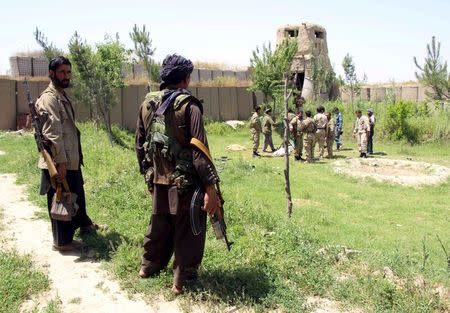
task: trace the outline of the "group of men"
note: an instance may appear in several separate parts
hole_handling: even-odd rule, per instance
[[[331,113],[325,111],[324,106],[317,106],[316,113],[313,117],[312,112],[303,110],[304,98],[296,98],[296,114],[289,108],[287,119],[291,139],[290,143],[294,148],[294,156],[296,161],[303,161],[310,163],[316,160],[324,157],[325,148],[327,152],[326,158],[333,158],[333,144],[336,143],[336,150],[342,149],[343,119],[342,114],[336,106]],[[264,117],[261,117],[261,107],[256,106],[253,114],[250,119],[250,131],[252,142],[252,157],[258,157],[262,156],[258,153],[260,134],[263,133],[264,137],[264,143],[262,151],[267,152],[267,147],[271,147],[271,152],[275,152],[276,150],[273,144],[272,135],[272,128],[277,125],[273,118],[271,108],[266,108]],[[360,157],[367,157],[367,154],[373,154],[373,132],[375,124],[375,118],[373,109],[368,109],[368,116],[363,116],[361,110],[355,111],[356,119],[353,134],[357,140]],[[317,144],[318,148],[318,158],[314,158],[314,151]],[[303,150],[305,150],[306,158],[303,158]]]
[[[325,146],[327,150],[327,158],[333,158],[333,143],[336,142],[338,151],[342,145],[341,137],[343,124],[342,115],[337,107],[333,110],[335,117],[334,119],[329,112],[325,112],[325,108],[322,106],[317,107],[317,112],[313,117],[311,111],[303,111],[304,98],[300,98],[301,105],[296,107],[297,113],[295,114],[289,109],[287,121],[292,140],[291,143],[294,147],[294,152],[295,160],[309,163],[314,161],[314,148],[317,143],[319,150],[319,158],[324,157]],[[265,110],[265,116],[261,119],[260,115],[261,109],[258,105],[250,120],[250,129],[253,145],[253,157],[259,157],[258,149],[260,133],[262,132],[265,138],[262,152],[266,152],[269,145],[273,153],[277,149],[273,146],[272,135],[272,127],[277,125],[273,120],[270,108]],[[305,149],[306,159],[302,158]]]
[[[219,178],[210,155],[202,116],[203,112],[202,103],[187,90],[193,68],[193,62],[175,54],[166,56],[162,64],[160,74],[162,81],[159,91],[148,93],[139,109],[135,142],[138,162],[141,173],[144,177],[152,197],[153,210],[147,232],[144,238],[144,249],[139,276],[145,278],[156,275],[167,266],[174,254],[173,268],[174,276],[172,291],[176,294],[181,293],[187,281],[196,279],[198,268],[202,260],[205,243],[206,224],[207,214],[213,215],[222,205],[216,186]],[[70,192],[77,194],[76,202],[79,208],[70,220],[60,220],[50,213],[56,191],[46,163],[41,157],[38,167],[42,169],[41,194],[47,194],[48,206],[53,236],[53,249],[59,251],[76,251],[83,247],[85,243],[73,239],[76,230],[80,227],[80,233],[95,233],[100,228],[87,216],[82,173],[83,157],[80,141],[80,134],[75,123],[75,114],[71,101],[64,90],[70,85],[71,73],[71,63],[67,58],[60,56],[50,61],[49,68],[50,85],[40,96],[35,105],[40,119],[43,120],[42,133],[58,173],[56,179],[59,184],[67,181]],[[201,231],[194,233],[191,227],[190,205],[194,195],[201,194],[201,210],[197,218]]]

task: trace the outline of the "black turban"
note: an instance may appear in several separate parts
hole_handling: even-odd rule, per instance
[[[194,67],[192,62],[188,59],[176,54],[168,55],[164,60],[162,64],[160,69],[160,73],[161,79],[164,85],[176,84],[180,82],[186,78],[186,77],[192,73]]]

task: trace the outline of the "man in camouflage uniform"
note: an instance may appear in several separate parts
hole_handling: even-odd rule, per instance
[[[299,94],[297,94],[294,99],[295,109],[296,107],[296,112],[302,111],[304,110],[303,106],[306,101],[305,101],[304,97],[303,97]]]
[[[264,135],[264,139],[263,152],[267,152],[267,147],[270,146],[272,152],[275,152],[276,150],[273,144],[272,133],[272,127],[276,126],[276,124],[272,118],[272,110],[273,109],[269,108],[265,110],[265,115],[263,119],[262,126],[262,132]]]
[[[314,121],[316,125],[316,136],[315,140],[318,144],[319,148],[319,158],[322,158],[324,153],[324,148],[326,140],[326,133],[327,123],[328,121],[324,113],[326,109],[322,106],[318,106],[320,107],[317,107],[317,113],[314,117]]]
[[[187,280],[196,278],[198,268],[202,260],[205,242],[206,222],[206,213],[212,214],[221,206],[215,186],[219,179],[216,170],[209,157],[208,143],[203,123],[201,102],[190,94],[187,89],[193,69],[193,62],[175,54],[165,57],[160,70],[161,82],[160,91],[148,93],[139,109],[136,133],[136,150],[140,171],[144,176],[153,198],[153,211],[148,229],[144,239],[144,253],[139,274],[142,279],[155,275],[165,268],[174,254],[173,268],[174,276],[172,291],[180,295]],[[204,192],[204,207],[200,214],[201,234],[193,235],[190,223],[190,203],[195,190],[200,187]],[[160,133],[163,126],[165,137]]]
[[[362,115],[362,111],[361,110],[357,110],[355,111],[356,119],[353,132],[353,137],[356,137],[358,146],[358,149],[360,153],[360,157],[365,158],[367,158],[367,142],[368,134],[370,131],[370,125],[369,118],[366,116]]]
[[[252,156],[255,157],[260,157],[260,155],[258,152],[259,145],[260,139],[260,134],[262,130],[260,115],[261,110],[260,106],[255,106],[255,111],[250,119],[250,131],[252,142],[253,149],[253,153]]]
[[[306,156],[306,163],[310,163],[314,161],[314,145],[316,129],[315,123],[312,117],[311,118],[312,114],[310,110],[305,112],[306,117],[301,123],[300,127],[300,131],[303,133],[304,143],[303,145],[305,150]]]
[[[326,140],[327,154],[327,158],[333,158],[333,146],[335,138],[335,123],[333,118],[332,117],[330,112],[326,112],[325,114],[328,120],[326,132]]]
[[[50,214],[53,198],[55,191],[52,185],[46,163],[41,155],[38,166],[42,170],[40,191],[41,195],[47,194],[47,204],[50,217],[53,237],[53,249],[59,251],[72,251],[79,250],[84,244],[80,241],[73,240],[74,233],[79,227],[81,234],[95,233],[99,226],[93,223],[87,214],[85,200],[84,183],[81,168],[83,164],[83,157],[80,140],[80,134],[75,122],[75,113],[71,101],[64,90],[70,85],[71,73],[71,63],[67,58],[60,56],[51,60],[49,64],[49,75],[51,82],[48,87],[42,93],[36,103],[36,111],[43,122],[42,134],[48,143],[51,154],[57,169],[60,181],[66,180],[71,192],[77,194],[78,211],[71,221],[62,221],[53,219]]]
[[[295,146],[294,149],[294,156],[296,161],[304,160],[302,159],[303,141],[303,133],[301,130],[301,124],[303,120],[303,111],[299,111],[295,117],[290,121],[289,126],[290,133],[291,133],[294,139]]]

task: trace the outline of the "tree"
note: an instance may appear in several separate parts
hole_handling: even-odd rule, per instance
[[[160,66],[152,58],[153,55],[156,49],[152,47],[152,41],[150,37],[150,33],[146,29],[144,24],[141,30],[135,23],[133,31],[129,33],[130,37],[134,44],[134,55],[138,58],[137,62],[142,62],[146,70],[148,79],[154,82],[160,82],[159,70]]]
[[[332,67],[327,64],[326,58],[323,54],[319,53],[313,57],[311,61],[312,71],[312,75],[311,79],[313,83],[313,89],[314,101],[320,98],[321,93],[325,91],[329,92],[333,86],[333,85],[337,84],[335,72],[333,71]]]
[[[440,56],[440,42],[436,42],[435,36],[432,37],[431,45],[427,43],[427,57],[425,58],[425,62],[423,66],[419,65],[416,57],[414,57],[414,62],[419,71],[420,72],[415,72],[416,78],[425,86],[429,87],[433,90],[433,94],[427,92],[427,96],[436,100],[450,100],[450,77],[447,71],[447,62],[442,60]]]
[[[112,131],[110,113],[111,109],[118,101],[117,90],[124,87],[124,79],[122,69],[123,65],[126,61],[127,53],[124,47],[120,42],[118,36],[114,39],[105,35],[105,41],[96,45],[94,49],[83,40],[76,31],[69,43],[69,50],[71,54],[71,58],[74,65],[74,69],[78,79],[76,82],[80,88],[75,95],[79,97],[79,100],[87,102],[94,110],[95,119],[98,123],[101,115],[108,133],[111,144],[115,141]]]
[[[44,54],[44,55],[47,59],[49,61],[58,56],[60,56],[64,55],[63,51],[60,49],[54,46],[54,44],[48,41],[47,37],[36,27],[36,28],[33,34],[37,43],[40,45],[43,50]]]
[[[289,80],[290,75],[288,70],[283,74],[284,82],[284,92],[283,96],[284,100],[284,131],[283,142],[285,153],[285,167],[284,171],[285,181],[285,189],[287,204],[287,210],[288,218],[290,218],[292,214],[292,198],[290,184],[290,179],[289,156],[289,129],[288,118],[289,100],[293,92],[293,87],[288,91],[290,81]],[[297,81],[297,74],[294,75],[293,82]]]
[[[361,83],[366,80],[365,76],[362,81],[357,77],[355,63],[354,65],[353,59],[351,55],[347,53],[343,60],[342,64],[344,71],[345,76],[344,81],[344,89],[350,93],[350,101],[353,108],[353,105],[355,96],[359,95],[361,90]]]
[[[281,92],[283,84],[283,74],[290,68],[293,59],[297,51],[297,42],[293,40],[286,40],[281,43],[274,52],[272,49],[270,43],[266,46],[264,43],[261,51],[258,46],[252,53],[252,56],[250,60],[250,64],[252,69],[252,77],[253,85],[248,89],[251,91],[261,91],[264,96],[264,102],[267,103],[271,99],[275,101],[275,94]]]

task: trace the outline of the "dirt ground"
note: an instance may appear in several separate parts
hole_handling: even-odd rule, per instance
[[[380,182],[384,182],[406,186],[420,187],[419,186],[440,184],[446,182],[450,175],[450,169],[444,166],[422,162],[418,162],[406,160],[400,160],[373,158],[364,159],[358,158],[352,159],[338,160],[333,164],[335,172],[345,175],[357,178],[370,178]]]
[[[145,312],[180,312],[176,301],[169,302],[157,298],[153,303],[148,304],[138,297],[131,297],[121,290],[118,283],[110,279],[105,271],[101,268],[100,264],[91,260],[79,260],[80,254],[67,254],[63,255],[58,252],[52,251],[52,236],[49,221],[38,219],[34,215],[42,210],[25,200],[24,186],[15,185],[15,175],[9,174],[0,174],[0,205],[3,215],[4,230],[1,234],[0,241],[3,247],[15,249],[22,254],[30,254],[36,265],[48,275],[51,282],[50,290],[36,298],[26,301],[21,308],[22,311],[31,311],[34,307],[43,308],[52,300],[60,298],[62,312]]]

